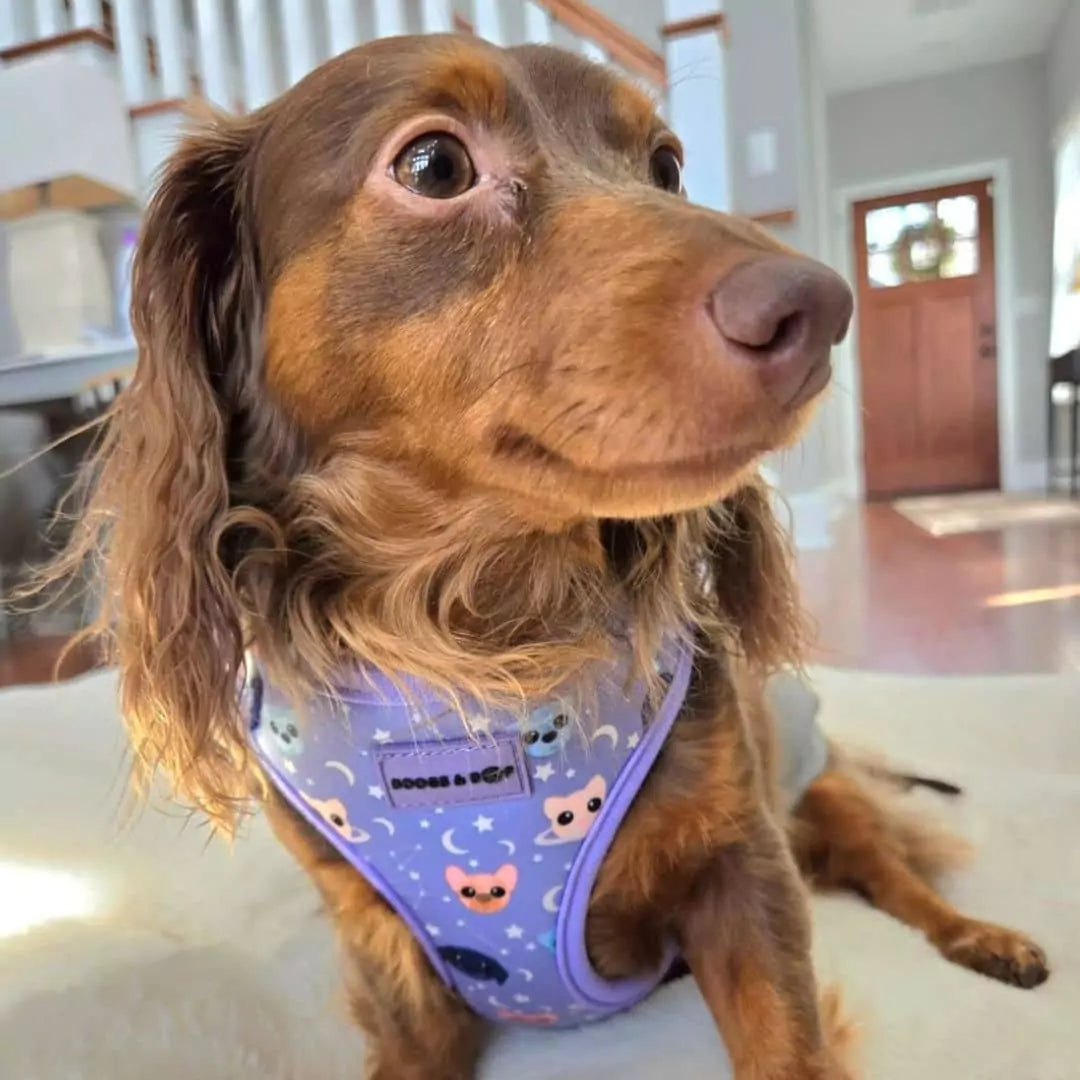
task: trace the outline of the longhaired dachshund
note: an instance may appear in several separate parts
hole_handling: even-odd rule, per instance
[[[270,106],[242,119],[215,118],[187,140],[168,163],[146,215],[133,281],[138,370],[103,432],[82,527],[63,565],[100,553],[106,582],[98,625],[121,672],[121,705],[143,780],[163,769],[179,797],[228,832],[259,798],[279,838],[320,888],[343,945],[351,1010],[368,1035],[371,1080],[466,1080],[474,1075],[488,1019],[553,1026],[596,1020],[643,997],[680,961],[695,976],[741,1080],[842,1080],[847,1026],[814,986],[807,902],[773,784],[773,734],[762,694],[767,673],[800,660],[801,620],[786,545],[755,467],[764,455],[797,439],[830,375],[830,350],[848,330],[852,295],[831,271],[785,250],[756,226],[692,205],[682,196],[682,148],[647,96],[603,67],[548,47],[501,48],[449,36],[379,40],[328,62]],[[819,790],[813,809],[819,843],[837,790]]]

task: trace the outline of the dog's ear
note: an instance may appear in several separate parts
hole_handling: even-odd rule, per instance
[[[110,643],[121,677],[121,703],[141,779],[148,780],[160,767],[172,780],[177,797],[206,812],[217,825],[232,828],[247,791],[245,730],[236,699],[244,649],[241,607],[224,544],[238,427],[255,378],[262,302],[258,260],[247,193],[253,122],[220,118],[187,139],[168,163],[146,212],[134,266],[132,320],[139,348],[136,375],[117,403],[96,459],[96,486],[87,514],[83,549],[103,552],[105,592],[99,628]]]
[[[772,493],[764,482],[757,478],[711,510],[713,528],[709,544],[709,576],[721,614],[738,648],[750,662],[767,670],[801,663],[806,629],[793,572],[794,564],[792,546],[773,509]]]
[[[455,893],[460,892],[461,888],[468,884],[470,877],[464,870],[459,867],[451,865],[446,868],[445,874],[445,878],[449,886]]]

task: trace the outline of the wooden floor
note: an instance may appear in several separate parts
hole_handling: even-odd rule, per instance
[[[976,674],[1080,671],[1080,529],[1074,525],[1023,525],[1001,531],[937,538],[927,535],[888,506],[878,505],[852,511],[837,527],[837,542],[829,551],[802,553],[799,566],[805,601],[818,626],[814,660],[833,666],[910,674]],[[63,640],[49,638],[0,645],[0,686],[50,680]],[[93,667],[93,657],[84,650],[66,660],[62,675],[69,677]]]
[[[884,504],[855,509],[838,526],[837,542],[829,551],[802,553],[799,563],[805,601],[819,626],[815,660],[834,666],[912,674],[976,674],[1080,671],[1080,526],[1027,524],[998,531],[934,538]]]

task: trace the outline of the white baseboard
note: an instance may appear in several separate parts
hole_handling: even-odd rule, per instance
[[[788,495],[778,491],[778,511],[782,520],[786,522],[797,549],[802,551],[825,550],[833,545],[833,525],[842,513],[848,501],[845,495],[843,482],[839,481],[808,492]]]

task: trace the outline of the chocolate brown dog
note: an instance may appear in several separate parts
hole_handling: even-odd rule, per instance
[[[382,39],[331,61],[270,106],[244,119],[219,119],[189,138],[169,163],[147,215],[133,282],[139,370],[114,412],[96,459],[94,493],[69,561],[103,551],[107,584],[100,624],[122,673],[122,707],[144,776],[163,768],[180,796],[228,830],[259,793],[280,837],[321,888],[344,943],[352,1010],[371,1038],[370,1076],[385,1080],[471,1078],[484,1027],[442,981],[409,927],[329,839],[282,799],[254,762],[237,693],[247,650],[299,710],[358,667],[422,683],[428,692],[504,708],[541,698],[632,644],[634,679],[656,697],[663,688],[651,660],[670,638],[694,655],[689,688],[669,737],[607,853],[591,895],[585,945],[593,968],[608,981],[657,972],[673,943],[692,971],[728,1045],[738,1080],[840,1080],[843,1024],[824,1021],[810,961],[807,902],[771,791],[770,726],[761,695],[765,674],[800,657],[800,616],[784,541],[755,468],[762,455],[796,440],[829,376],[831,347],[845,335],[853,304],[846,285],[826,268],[786,252],[757,227],[689,204],[681,194],[681,145],[643,94],[598,65],[548,48],[498,49],[471,38]]]

